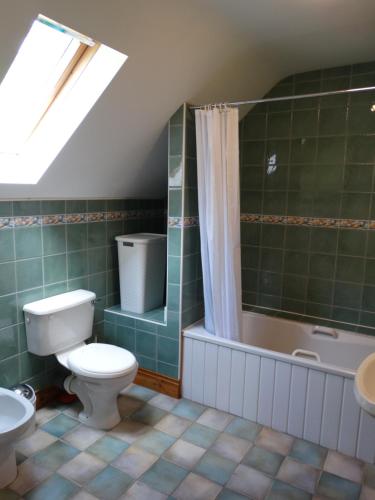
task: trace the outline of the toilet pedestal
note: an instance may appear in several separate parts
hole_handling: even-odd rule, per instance
[[[13,446],[0,446],[0,489],[3,488],[14,481],[17,476],[17,469],[15,451]]]

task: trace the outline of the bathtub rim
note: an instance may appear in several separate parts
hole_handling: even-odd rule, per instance
[[[354,379],[357,371],[342,367],[305,358],[301,358],[269,349],[267,349],[236,341],[218,337],[208,332],[204,327],[204,320],[203,318],[183,329],[182,333],[183,337],[207,342],[213,344],[238,350],[247,353],[259,355],[266,358],[273,359],[278,361],[292,363],[299,366],[313,368],[319,371],[336,375],[343,376],[347,378]],[[242,314],[258,317],[263,315],[249,311],[243,311]],[[291,322],[291,320],[287,320],[283,318],[272,318],[285,322]],[[345,332],[346,333],[363,337],[367,336],[355,333]],[[309,324],[301,322],[299,324]],[[375,353],[375,344],[374,351]]]

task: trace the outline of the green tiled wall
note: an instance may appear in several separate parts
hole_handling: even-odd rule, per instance
[[[164,232],[163,200],[55,200],[51,201],[18,201],[0,202],[0,386],[6,387],[19,382],[30,382],[36,389],[51,382],[51,376],[59,366],[54,357],[38,357],[27,352],[24,319],[22,308],[25,303],[79,288],[91,289],[98,297],[95,314],[94,334],[101,340],[103,336],[103,311],[105,307],[119,302],[119,295],[117,253],[114,237],[120,234],[143,231]],[[124,211],[134,211],[130,220],[100,220],[96,222],[67,223],[62,219],[70,214],[81,214],[84,220],[86,213],[97,213],[99,220],[102,213]],[[157,209],[159,216],[149,216],[153,209]],[[42,220],[43,215],[51,216],[52,221]]]
[[[375,219],[374,169],[375,163],[375,113],[369,109],[375,101],[375,92],[356,93],[271,103],[258,105],[249,112],[240,124],[241,180],[241,201],[242,275],[244,307],[275,314],[372,334],[375,327],[375,225],[371,221]],[[375,62],[294,75],[282,81],[269,93],[269,97],[369,86],[375,85]],[[261,222],[245,222],[244,213],[264,216]]]
[[[108,341],[125,347],[134,352],[142,368],[152,370],[173,378],[178,378],[180,374],[180,337],[182,328],[203,316],[202,286],[200,258],[197,194],[195,139],[194,117],[185,103],[176,112],[169,121],[168,230],[167,261],[167,316],[164,325],[151,320],[135,319],[119,315],[112,311],[105,311],[105,337]]]

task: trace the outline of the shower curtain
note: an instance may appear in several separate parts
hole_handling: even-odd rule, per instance
[[[198,188],[198,198],[205,311],[205,328],[215,335],[233,340],[240,340],[241,332],[241,278],[240,255],[240,219],[238,109],[221,106],[195,111],[196,125]]]

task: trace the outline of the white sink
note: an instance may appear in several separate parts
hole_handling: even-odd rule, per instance
[[[355,379],[354,391],[357,401],[362,408],[371,415],[375,416],[375,352],[365,358],[359,367],[356,374]]]

